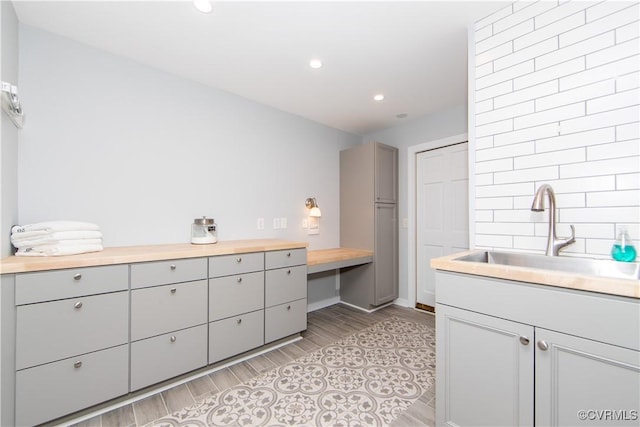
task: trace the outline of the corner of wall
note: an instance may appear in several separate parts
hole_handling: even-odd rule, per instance
[[[18,130],[3,111],[0,115],[0,136],[1,140],[0,153],[0,197],[2,201],[0,209],[0,257],[4,258],[12,254],[10,239],[10,228],[18,221],[18,188],[17,175],[18,153]],[[0,8],[0,79],[18,85],[18,22],[13,5],[10,1],[0,1]]]

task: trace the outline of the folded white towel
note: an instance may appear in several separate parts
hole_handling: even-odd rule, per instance
[[[86,230],[100,230],[99,226],[92,223],[73,221],[47,221],[49,222],[44,222],[12,227],[12,233],[18,233],[34,231],[46,231],[51,232],[55,231]]]
[[[94,238],[92,239],[69,239],[65,240],[45,239],[37,239],[23,240],[11,243],[18,249],[34,248],[38,248],[44,246],[64,246],[66,247],[71,246],[94,245],[102,245],[102,238]]]
[[[99,231],[61,231],[57,232],[46,232],[43,234],[32,234],[40,232],[29,232],[14,234],[11,237],[11,242],[16,248],[39,245],[40,244],[54,243],[58,241],[89,239],[101,239],[103,234]]]
[[[70,255],[93,252],[102,251],[104,246],[96,244],[91,244],[89,245],[73,245],[69,246],[47,245],[43,245],[32,248],[23,248],[18,250],[15,254],[17,256],[59,256]]]

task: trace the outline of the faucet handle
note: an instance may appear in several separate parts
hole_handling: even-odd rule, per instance
[[[567,244],[575,243],[575,229],[574,225],[570,225],[571,233],[571,235],[569,239],[568,237]]]

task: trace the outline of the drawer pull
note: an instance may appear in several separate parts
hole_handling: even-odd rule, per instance
[[[82,361],[76,361],[73,365],[76,369],[80,368],[82,365]]]
[[[530,342],[529,338],[525,336],[520,336],[519,340],[522,345],[528,345]]]
[[[289,252],[285,255],[288,257],[291,257],[291,252]]]
[[[236,260],[237,263],[241,263],[242,262],[242,258],[240,257],[239,256]]]
[[[170,291],[171,294],[175,294],[177,290],[175,289],[177,288],[171,288]]]
[[[547,342],[543,340],[539,340],[537,343],[539,349],[543,351],[547,351],[549,347],[548,343]]]
[[[75,309],[80,309],[83,305],[84,304],[80,301],[79,301],[75,303],[74,306]]]
[[[73,279],[77,281],[81,279],[82,277],[83,276],[79,273],[78,273],[74,275],[73,278]]]
[[[237,324],[240,325],[242,323],[242,319],[241,318],[237,320]]]
[[[177,339],[175,335],[172,335],[170,338],[170,340],[173,344],[174,341],[175,343]]]
[[[242,281],[242,277],[238,277],[237,279],[237,283],[241,283]]]
[[[177,268],[175,264],[171,264],[170,267],[171,270],[176,270],[176,268]]]
[[[288,305],[287,308],[288,311],[291,310],[291,305]]]
[[[288,269],[287,274],[288,275],[292,274],[291,273],[291,269]]]

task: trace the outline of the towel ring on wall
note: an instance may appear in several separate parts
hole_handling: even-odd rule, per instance
[[[24,113],[20,102],[18,96],[17,86],[11,84],[3,81],[1,83],[2,108],[17,128],[22,128],[24,121]]]

